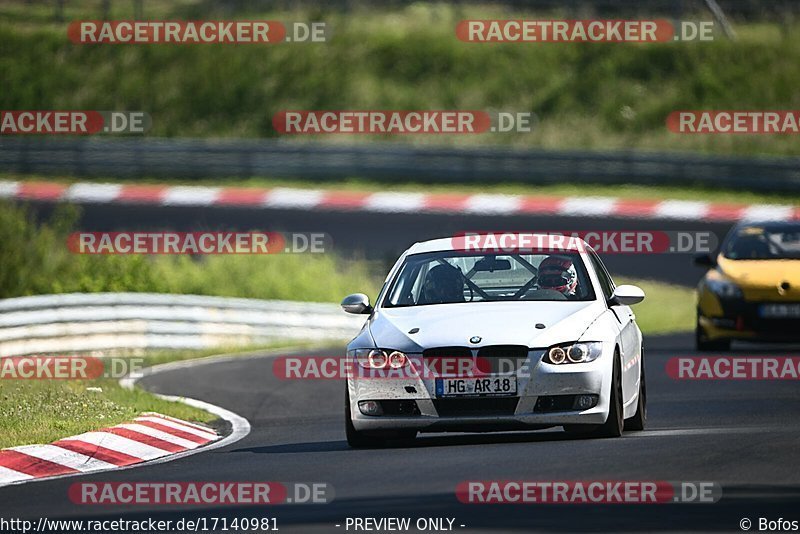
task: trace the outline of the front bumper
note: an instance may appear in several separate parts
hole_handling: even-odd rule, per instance
[[[705,309],[701,306],[698,317],[698,322],[710,340],[721,339],[786,342],[800,342],[800,329],[796,328],[800,320],[797,318],[777,318],[763,317],[759,312],[761,306],[771,304],[798,304],[793,302],[750,302],[742,300],[730,300],[720,299],[717,309]]]
[[[400,430],[415,430],[423,432],[456,431],[487,431],[543,428],[562,425],[603,424],[608,416],[613,352],[612,346],[610,356],[607,350],[594,362],[562,365],[542,363],[543,349],[529,352],[527,363],[514,373],[517,378],[517,395],[509,397],[496,396],[486,397],[453,397],[437,398],[435,391],[435,378],[419,377],[387,379],[349,378],[348,382],[351,418],[355,429],[361,431]],[[369,401],[405,401],[404,406],[417,405],[414,414],[404,409],[404,416],[395,413],[373,416],[364,414],[359,410],[358,402]],[[556,403],[536,405],[540,399],[579,395],[597,395],[597,405],[585,410],[577,410]],[[491,376],[507,377],[508,373]]]

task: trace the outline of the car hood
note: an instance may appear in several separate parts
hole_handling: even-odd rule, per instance
[[[492,302],[445,304],[395,308],[383,308],[375,312],[369,326],[372,335],[378,347],[395,349],[414,353],[431,347],[466,346],[477,348],[490,345],[522,345],[530,347],[546,347],[552,344],[568,341],[575,341],[606,308],[601,302],[548,302],[539,301],[535,302]],[[476,343],[469,342],[475,335],[482,339]],[[416,334],[408,333],[415,328],[420,329]],[[543,324],[545,328],[536,328],[537,323]]]
[[[742,290],[746,299],[750,301],[795,301],[800,300],[800,260],[731,260],[720,256],[718,263],[718,272],[739,286]]]

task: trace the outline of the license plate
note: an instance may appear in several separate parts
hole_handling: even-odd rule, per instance
[[[761,305],[759,309],[759,316],[766,318],[800,318],[800,303],[794,304],[769,304]]]
[[[480,396],[490,396],[515,395],[517,391],[517,383],[516,376],[501,376],[503,377],[471,378],[440,378],[436,380],[436,393],[437,397]]]

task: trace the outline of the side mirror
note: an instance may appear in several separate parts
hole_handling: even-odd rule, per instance
[[[346,296],[341,303],[341,307],[345,312],[353,314],[367,314],[372,313],[373,309],[369,302],[369,298],[367,295],[361,293],[357,293]]]
[[[711,254],[697,254],[693,259],[694,265],[701,267],[712,268],[716,266],[716,262],[714,258]]]
[[[638,303],[644,300],[645,294],[641,288],[633,285],[621,285],[616,287],[610,299],[609,300],[611,304],[624,305],[630,306]]]

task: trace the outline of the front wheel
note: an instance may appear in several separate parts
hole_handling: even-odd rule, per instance
[[[345,422],[346,438],[348,445],[352,448],[376,448],[385,445],[385,441],[380,438],[366,434],[355,429],[352,421],[349,395],[349,391],[346,384],[345,389]]]
[[[641,431],[645,429],[647,414],[646,381],[644,361],[643,353],[642,352],[640,384],[638,396],[636,413],[630,418],[625,420],[624,426],[624,430],[637,431]]]
[[[619,354],[615,353],[614,358],[614,369],[613,369],[608,418],[605,423],[592,432],[593,437],[603,438],[620,437],[624,427],[621,370]]]
[[[367,433],[356,430],[353,424],[350,408],[349,390],[345,385],[345,426],[347,443],[352,448],[379,448],[387,446],[392,441],[407,443],[411,443],[416,438],[417,432],[413,430],[386,431],[378,433]]]
[[[621,369],[619,355],[615,351],[609,405],[609,411],[607,419],[605,423],[601,425],[564,425],[564,430],[569,434],[577,437],[590,438],[600,438],[617,437],[621,436],[624,426],[622,398],[621,375]]]

